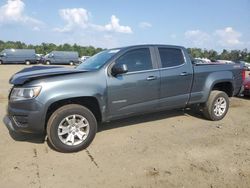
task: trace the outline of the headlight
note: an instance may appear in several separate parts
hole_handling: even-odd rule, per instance
[[[25,88],[20,88],[14,87],[11,92],[10,99],[10,101],[18,101],[23,100],[32,99],[38,96],[41,90],[41,86],[37,87],[33,87]]]

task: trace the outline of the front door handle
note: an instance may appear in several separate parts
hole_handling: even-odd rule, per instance
[[[187,76],[189,74],[187,72],[183,72],[179,75],[182,76]]]
[[[147,76],[147,81],[156,80],[158,78],[155,76],[149,76],[148,78]]]

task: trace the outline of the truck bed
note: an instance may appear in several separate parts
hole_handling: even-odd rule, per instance
[[[191,94],[189,103],[192,104],[192,103],[196,103],[197,101],[204,102],[206,101],[207,94],[211,88],[209,84],[215,80],[219,80],[223,79],[226,83],[227,81],[231,83],[234,89],[232,96],[238,95],[242,86],[242,73],[243,67],[239,64],[224,64],[212,63],[208,63],[206,64],[199,64],[193,65],[193,72],[194,72],[192,89],[191,90]],[[233,79],[233,84],[232,82]]]

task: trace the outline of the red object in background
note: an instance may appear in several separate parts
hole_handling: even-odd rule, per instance
[[[246,77],[246,72],[243,68],[242,73],[242,80],[245,81]]]
[[[244,96],[250,96],[250,77],[249,77],[245,79],[243,84],[244,86],[244,91],[243,92]]]

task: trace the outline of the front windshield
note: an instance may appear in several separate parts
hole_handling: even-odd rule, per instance
[[[121,50],[119,49],[114,49],[112,50],[106,50],[99,53],[87,59],[78,66],[77,69],[93,70],[97,70],[101,68],[105,63],[117,53]]]
[[[48,58],[52,58],[54,54],[50,53],[47,54],[43,57]]]
[[[4,50],[0,52],[0,55],[1,57],[5,55],[6,54]]]

